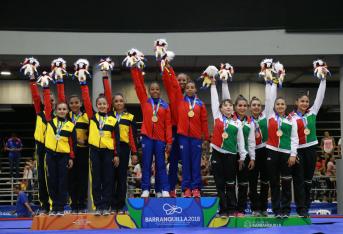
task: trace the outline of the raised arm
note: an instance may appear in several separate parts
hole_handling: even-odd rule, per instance
[[[255,126],[253,122],[251,122],[250,125],[250,130],[248,138],[248,147],[249,155],[251,159],[251,160],[255,160],[255,150],[256,146],[255,133]]]
[[[111,111],[112,109],[112,95],[111,86],[109,80],[109,78],[106,71],[106,74],[103,74],[103,78],[104,94],[108,103],[108,111]]]
[[[136,141],[134,137],[132,125],[130,125],[129,128],[129,144],[131,151],[131,155],[136,155],[137,153],[137,146]]]
[[[50,121],[52,118],[52,106],[50,98],[50,88],[48,87],[44,87],[43,90],[44,109],[46,120],[46,121]]]
[[[175,74],[172,68],[171,67],[167,69],[164,69],[163,71],[162,78],[163,84],[165,88],[166,92],[168,96],[169,101],[170,105],[175,97],[173,90],[172,81],[173,78],[171,77],[174,76],[175,78]]]
[[[240,160],[243,160],[244,161],[246,157],[247,153],[246,148],[245,150],[245,145],[243,132],[243,128],[241,124],[240,125],[238,128],[237,137],[238,151],[240,156]]]
[[[144,85],[144,78],[142,72],[137,68],[131,68],[131,74],[134,84],[137,96],[141,104],[147,102],[148,98],[145,86]]]
[[[63,79],[59,79],[57,82],[57,90],[58,102],[64,102],[66,101],[65,96],[65,92],[64,83]]]
[[[230,93],[229,91],[228,82],[224,80],[222,82],[222,97],[223,101],[225,99],[231,99]]]
[[[214,120],[220,117],[219,100],[218,94],[217,90],[216,85],[214,82],[211,86],[211,106],[213,118]]]
[[[30,80],[30,87],[32,98],[33,101],[36,114],[40,113],[41,109],[41,100],[38,89],[37,84],[35,81],[36,80]]]
[[[85,108],[85,110],[87,114],[89,119],[91,119],[93,116],[93,110],[91,100],[90,101],[89,89],[87,85],[88,84],[81,84],[81,88],[83,104]]]
[[[277,85],[273,83],[272,85],[267,83],[266,86],[266,90],[265,88],[266,93],[266,97],[265,110],[265,114],[267,118],[270,117],[270,116],[273,112],[274,103],[276,99],[277,91]]]
[[[316,96],[313,106],[309,109],[317,115],[320,109],[323,102],[325,96],[326,84],[326,79],[322,79],[324,80],[321,80]]]

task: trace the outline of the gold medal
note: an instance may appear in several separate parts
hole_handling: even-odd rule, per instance
[[[100,137],[103,137],[104,135],[104,131],[102,130],[99,131]]]
[[[276,135],[279,137],[281,137],[283,134],[282,130],[277,130]]]
[[[158,117],[156,116],[152,116],[152,122],[156,123],[157,121],[158,123]]]
[[[310,134],[310,129],[306,128],[304,129],[304,133],[306,136]]]
[[[195,114],[193,110],[190,110],[188,113],[188,117],[192,118],[192,116],[193,118]]]
[[[223,132],[222,134],[222,138],[225,139],[227,139],[229,136],[227,132]]]
[[[62,137],[58,134],[55,135],[56,140],[60,140],[61,138]]]

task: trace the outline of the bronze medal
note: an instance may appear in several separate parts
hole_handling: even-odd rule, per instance
[[[255,138],[260,138],[261,136],[262,135],[258,132],[255,133]]]
[[[152,122],[156,123],[157,121],[158,123],[158,117],[156,116],[152,116]]]
[[[102,130],[99,131],[100,137],[103,137],[104,135],[104,131]]]
[[[227,132],[223,132],[222,134],[222,138],[225,139],[227,139],[229,136]]]
[[[304,129],[304,133],[306,136],[310,134],[310,129],[306,128]]]
[[[279,137],[281,137],[283,134],[282,130],[277,130],[276,135]]]
[[[190,110],[188,113],[188,117],[192,118],[192,116],[193,118],[195,114],[193,110]]]

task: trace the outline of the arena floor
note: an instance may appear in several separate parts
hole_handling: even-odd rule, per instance
[[[313,225],[305,226],[277,227],[265,229],[265,228],[245,228],[230,230],[230,232],[234,231],[234,233],[255,234],[263,234],[267,233],[274,234],[283,234],[287,233],[298,234],[327,234],[343,233],[343,216],[330,216],[332,217],[320,218],[313,218],[312,221]],[[207,234],[221,234],[228,233],[228,228],[168,228],[164,229],[126,229],[104,230],[81,230],[59,231],[37,231],[43,234],[48,233],[50,234],[55,233],[95,233],[99,234],[108,233],[118,233],[123,234],[130,233],[153,234],[186,234],[192,231],[192,234],[198,234],[202,233]],[[14,234],[30,233],[37,232],[31,230],[31,220],[19,220],[16,219],[12,220],[0,220],[0,233],[3,234],[9,233]]]

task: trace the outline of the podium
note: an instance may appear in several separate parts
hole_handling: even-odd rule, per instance
[[[137,198],[127,199],[126,203],[128,210],[128,214],[123,214],[104,216],[96,216],[92,213],[79,215],[68,214],[62,217],[50,216],[38,216],[33,218],[32,230],[62,230],[106,229],[127,228],[131,229],[140,228],[164,228],[187,227],[206,227],[217,228],[221,227],[234,228],[261,228],[281,226],[286,226],[307,225],[311,224],[311,220],[307,218],[290,217],[287,219],[276,219],[272,217],[249,217],[251,216],[228,218],[220,218],[216,217],[219,200],[215,197],[204,197],[200,198]]]

